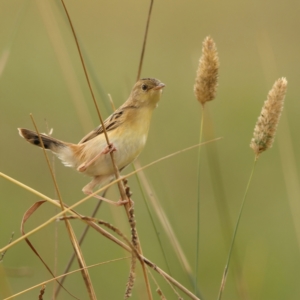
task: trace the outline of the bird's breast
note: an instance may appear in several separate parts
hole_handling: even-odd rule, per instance
[[[117,149],[113,153],[116,164],[118,169],[122,169],[134,161],[139,155],[143,149],[147,140],[148,128],[144,126],[144,128],[132,126],[120,126],[119,128],[108,132],[108,137],[110,142]],[[102,153],[94,163],[89,166],[85,172],[86,175],[91,176],[109,175],[114,173],[114,169],[112,163],[110,153]],[[93,139],[85,145],[86,150],[84,151],[86,155],[84,159],[87,162],[91,160],[104,150],[107,146],[103,133],[100,136]]]

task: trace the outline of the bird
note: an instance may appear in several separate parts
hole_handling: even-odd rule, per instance
[[[42,148],[41,139],[45,149],[53,152],[63,163],[66,166],[74,168],[81,173],[94,178],[82,190],[84,194],[89,195],[93,193],[93,189],[97,186],[102,186],[114,178],[114,168],[109,153],[114,151],[114,158],[117,168],[121,171],[138,157],[145,145],[147,138],[153,111],[158,105],[165,84],[158,79],[150,78],[142,78],[137,81],[133,87],[128,99],[103,122],[108,138],[110,144],[108,146],[103,128],[101,124],[96,128],[80,140],[78,144],[71,143],[62,141],[43,133],[39,135],[35,132],[31,130],[23,128],[18,128],[19,134],[28,142]],[[101,196],[95,195],[96,198],[104,200]],[[120,203],[114,202],[118,205],[122,204],[122,200]]]

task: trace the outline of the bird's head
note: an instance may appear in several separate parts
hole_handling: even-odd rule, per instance
[[[156,107],[161,95],[162,91],[162,90],[165,86],[165,84],[164,84],[158,80],[153,78],[145,78],[138,80],[134,86],[131,93],[131,98],[134,103],[134,105],[139,106],[146,106],[150,105],[151,106]]]

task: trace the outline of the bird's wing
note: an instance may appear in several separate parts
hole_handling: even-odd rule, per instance
[[[121,107],[118,109],[110,116],[104,121],[104,126],[107,132],[112,130],[118,127],[124,122],[124,118],[122,118],[122,116],[124,112],[124,108]],[[99,125],[99,126],[82,138],[78,144],[82,144],[92,139],[101,134],[103,134],[103,129],[102,125]]]

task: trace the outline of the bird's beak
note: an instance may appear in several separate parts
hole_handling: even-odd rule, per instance
[[[160,84],[152,89],[157,90],[159,90],[165,87],[165,84],[164,83],[160,83]]]

